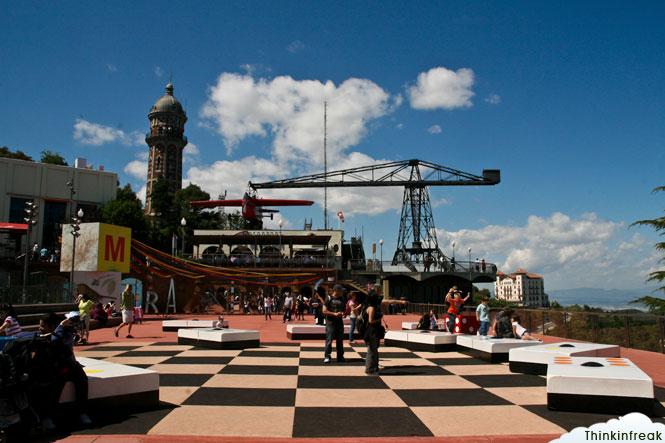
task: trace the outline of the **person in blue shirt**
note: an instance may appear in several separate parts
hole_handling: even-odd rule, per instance
[[[479,331],[480,336],[487,336],[489,328],[489,321],[490,323],[489,314],[489,309],[488,304],[489,298],[485,295],[476,309],[476,319],[480,322]]]

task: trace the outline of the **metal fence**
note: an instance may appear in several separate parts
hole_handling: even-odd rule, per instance
[[[514,308],[513,311],[520,315],[522,325],[535,334],[549,335],[568,339],[620,345],[624,347],[655,352],[665,353],[665,316],[661,316],[644,313],[627,314],[621,313],[555,310],[547,309],[530,309]],[[406,308],[407,313],[422,314],[432,309],[441,314],[447,312],[447,306],[440,304],[429,304],[409,303]],[[490,311],[493,318],[501,309],[493,308]],[[475,307],[468,307],[464,310],[475,310]]]
[[[22,304],[43,304],[66,303],[72,303],[71,293],[64,286],[56,285],[51,286],[45,285],[33,285],[26,287],[26,293],[24,298],[23,294],[22,287],[18,286],[12,287],[0,287],[0,303],[17,305]]]

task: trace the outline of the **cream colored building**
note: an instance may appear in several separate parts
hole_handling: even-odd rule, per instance
[[[495,284],[495,293],[497,299],[520,304],[526,307],[545,307],[549,305],[548,298],[544,291],[544,282],[543,277],[537,274],[530,273],[520,267],[515,273],[507,274],[497,271],[497,278]]]
[[[97,214],[100,206],[116,197],[118,182],[117,174],[87,167],[83,159],[77,159],[76,164],[83,167],[62,166],[0,157],[0,222],[24,223],[26,201],[34,201],[39,206],[37,223],[32,229],[30,242],[49,249],[57,248],[62,225],[70,222],[70,217],[81,208],[89,217]],[[68,181],[73,184],[71,190]],[[85,214],[82,221],[86,221]]]

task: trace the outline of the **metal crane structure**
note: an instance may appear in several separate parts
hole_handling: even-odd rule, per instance
[[[413,159],[359,167],[261,183],[248,183],[252,189],[282,189],[305,188],[403,186],[404,190],[400,226],[396,250],[392,260],[393,265],[404,264],[411,268],[413,263],[422,263],[427,256],[437,261],[444,257],[437,240],[429,195],[428,186],[478,186],[495,185],[500,182],[500,170],[483,170],[482,176],[476,175],[422,160]]]

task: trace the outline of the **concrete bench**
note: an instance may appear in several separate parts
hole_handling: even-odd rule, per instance
[[[509,354],[509,364],[511,372],[544,375],[547,373],[548,362],[554,357],[620,357],[620,346],[614,345],[580,342],[565,342],[560,343],[542,344],[535,346],[522,347],[510,349]]]
[[[135,410],[159,407],[159,374],[154,371],[116,363],[84,357],[77,357],[77,361],[83,366],[88,378],[88,396],[90,409],[101,409],[118,408]],[[65,384],[60,399],[60,403],[72,403],[75,399],[75,391],[72,381]]]
[[[402,322],[401,326],[403,330],[418,330],[418,322]]]
[[[215,324],[218,320],[217,319],[207,320],[200,320],[195,319],[191,320],[164,320],[162,323],[162,332],[168,332],[177,331],[178,329],[185,328],[214,328]],[[228,329],[229,325],[228,320],[224,319],[223,322],[223,327]]]
[[[417,351],[442,352],[456,350],[456,343],[457,335],[442,331],[416,330],[408,330],[393,331],[391,330],[386,332],[384,340],[386,346],[399,347]]]
[[[509,357],[509,351],[514,348],[537,346],[543,344],[538,341],[531,341],[509,338],[492,338],[483,336],[469,335],[457,335],[457,344],[461,351],[476,358],[482,359],[492,363],[507,362]]]
[[[574,357],[552,357],[547,372],[547,400],[549,409],[554,410],[622,415],[632,412],[640,412],[650,416],[654,414],[656,403],[654,396],[653,380],[629,360],[624,358]]]
[[[243,349],[247,348],[260,347],[260,332],[255,330],[229,329],[199,328],[199,329],[190,328],[178,329],[178,344],[191,345],[215,349]]]
[[[287,338],[291,340],[301,340],[326,339],[326,327],[322,325],[287,324],[286,329]],[[350,324],[344,324],[344,334],[345,340],[348,336],[350,331]],[[361,338],[357,330],[354,333],[354,338]]]

